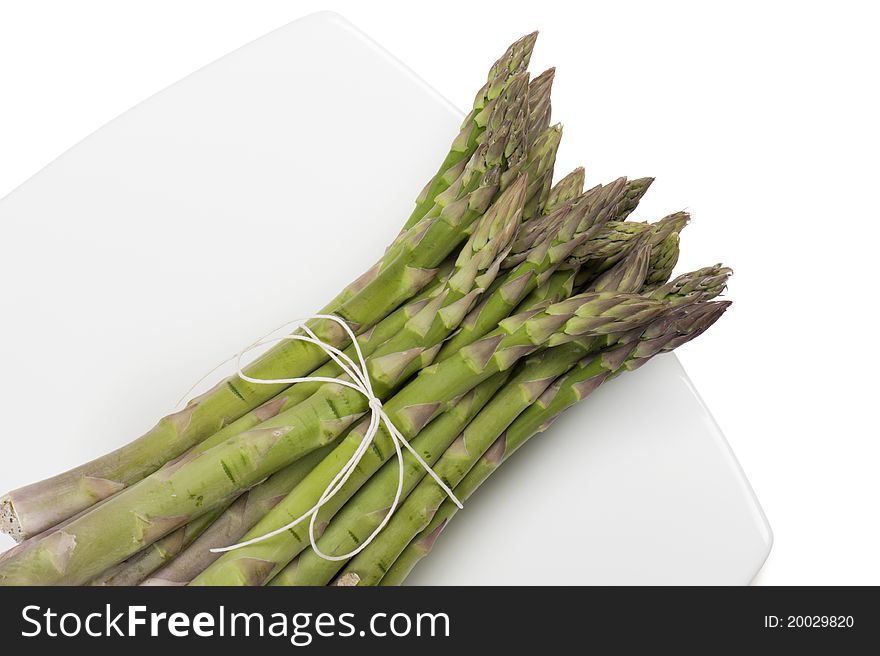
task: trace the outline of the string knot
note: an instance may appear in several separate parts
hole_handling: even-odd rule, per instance
[[[404,437],[385,412],[381,399],[374,393],[366,362],[355,334],[344,320],[335,315],[318,314],[308,318],[288,322],[253,343],[215,368],[194,385],[187,394],[224,364],[234,360],[237,374],[242,380],[255,384],[271,385],[321,382],[342,385],[358,392],[366,399],[370,415],[366,430],[359,444],[346,463],[328,484],[313,507],[291,522],[267,533],[230,546],[209,550],[215,553],[231,551],[260,542],[285,532],[308,519],[310,545],[318,556],[331,561],[348,560],[367,547],[386,526],[400,503],[404,488],[404,468],[403,447],[407,450],[458,507],[463,506],[449,487]],[[324,554],[317,545],[316,523],[319,512],[344,486],[375,439],[382,427],[394,446],[398,462],[398,484],[394,498],[384,518],[371,534],[352,551],[342,555]],[[338,365],[347,378],[313,376],[272,379],[262,379],[249,376],[243,370],[242,357],[251,351],[265,345],[287,340],[307,342],[320,348]],[[356,355],[356,361],[339,349],[319,339],[306,323],[314,319],[333,321],[343,329],[349,338]],[[303,334],[286,334],[280,337],[271,337],[283,329],[300,328]]]

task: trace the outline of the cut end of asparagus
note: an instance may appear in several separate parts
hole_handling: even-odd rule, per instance
[[[6,534],[12,537],[16,542],[20,542],[25,539],[25,535],[12,501],[9,497],[4,497],[0,502],[0,533]]]
[[[337,578],[334,584],[335,586],[344,587],[354,587],[358,585],[360,581],[360,577],[357,573],[353,572],[349,572],[344,574]]]
[[[182,587],[188,584],[184,582],[178,582],[160,578],[148,578],[139,585],[146,587]]]

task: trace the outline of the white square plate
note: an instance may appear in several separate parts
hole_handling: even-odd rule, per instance
[[[0,488],[11,489],[76,465],[139,435],[175,404],[177,396],[214,364],[284,320],[310,314],[376,258],[409,213],[413,199],[454,136],[461,115],[416,76],[337,15],[322,12],[292,23],[217,61],[138,105],[78,144],[0,202],[0,308],[0,354],[6,372],[0,381],[3,427]],[[759,505],[726,442],[674,356],[662,356],[639,371],[611,382],[516,456],[468,504],[410,579],[418,584],[746,584],[753,578],[770,550],[771,533]]]

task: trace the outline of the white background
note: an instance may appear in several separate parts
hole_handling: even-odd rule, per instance
[[[689,208],[695,219],[684,235],[681,269],[722,261],[737,270],[729,295],[736,305],[710,333],[681,351],[681,359],[727,435],[768,515],[777,541],[757,584],[880,584],[880,523],[878,519],[880,447],[876,418],[876,257],[880,218],[874,197],[880,172],[877,83],[876,15],[867,3],[738,3],[722,8],[714,3],[683,3],[461,2],[447,0],[425,15],[417,2],[165,2],[0,2],[0,198],[69,147],[142,99],[237,47],[313,10],[338,10],[401,59],[460,108],[468,106],[488,63],[516,36],[536,28],[542,31],[531,70],[557,65],[553,115],[566,126],[558,171],[584,164],[591,183],[622,175],[658,177],[638,216],[649,220],[678,209]]]

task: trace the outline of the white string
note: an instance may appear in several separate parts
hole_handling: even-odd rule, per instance
[[[360,392],[367,400],[371,414],[367,430],[354,453],[324,490],[316,504],[301,516],[281,527],[262,535],[230,546],[210,549],[214,553],[221,553],[238,549],[261,542],[289,530],[309,517],[309,535],[310,543],[316,554],[329,561],[347,560],[364,550],[386,526],[400,503],[404,484],[404,461],[401,446],[405,447],[413,456],[421,467],[428,473],[459,508],[464,507],[451,490],[417,452],[394,425],[384,410],[380,399],[374,394],[365,360],[355,335],[345,321],[334,315],[318,315],[288,322],[253,343],[225,362],[220,364],[194,385],[187,394],[225,363],[234,360],[239,378],[254,384],[293,384],[303,382],[321,382],[339,384]],[[326,554],[319,549],[314,531],[319,510],[339,492],[356,469],[361,459],[375,439],[379,429],[383,424],[395,448],[399,468],[398,483],[393,502],[383,519],[370,536],[351,552],[337,556]],[[315,376],[273,379],[254,378],[244,373],[241,361],[245,354],[261,346],[281,341],[300,341],[313,344],[322,349],[343,371],[352,380]],[[339,349],[322,341],[304,324],[313,319],[322,319],[335,322],[343,328],[349,337],[357,355],[357,363]],[[270,337],[283,328],[300,327],[306,335],[288,334],[281,337]]]

